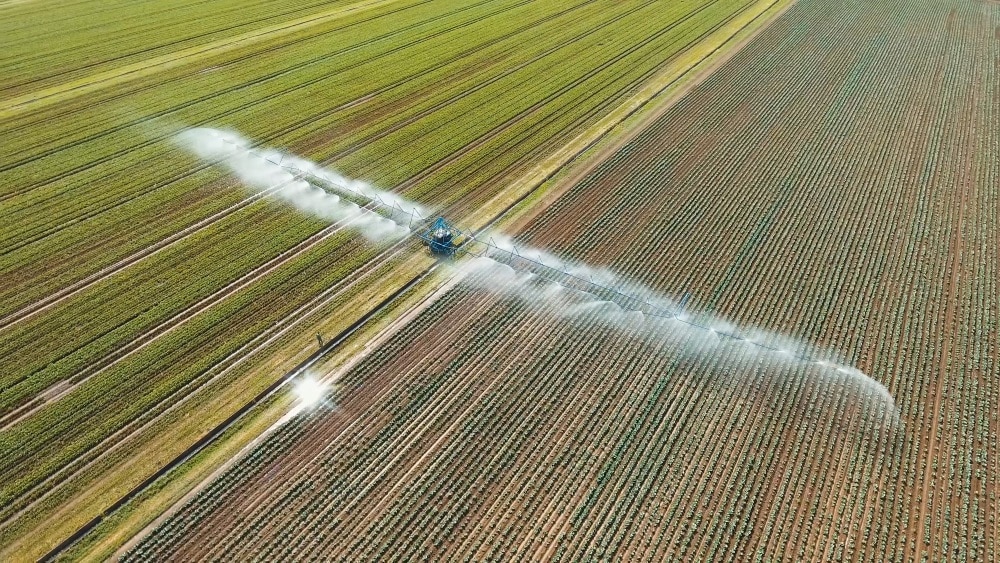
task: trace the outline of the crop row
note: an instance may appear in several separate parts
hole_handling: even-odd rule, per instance
[[[867,17],[880,37],[832,52],[826,47],[846,30],[824,26],[808,39],[824,46],[813,60],[801,54],[780,68],[730,67],[766,91],[769,79],[782,85],[775,95],[756,101],[762,109],[746,113],[747,98],[722,71],[705,81],[702,96],[692,96],[652,130],[584,189],[556,204],[567,207],[556,215],[575,219],[535,230],[565,237],[563,225],[579,224],[579,214],[598,213],[605,219],[574,240],[567,252],[598,261],[615,257],[600,250],[602,241],[616,236],[640,246],[614,265],[658,287],[701,288],[709,306],[737,320],[797,334],[848,354],[850,359],[885,383],[901,402],[902,417],[924,430],[915,441],[892,443],[894,463],[874,479],[885,487],[891,516],[880,515],[873,506],[865,507],[865,531],[874,544],[851,541],[847,546],[871,559],[899,549],[901,553],[937,552],[984,553],[990,541],[983,532],[989,486],[976,478],[976,465],[956,462],[977,457],[991,426],[980,414],[987,396],[974,383],[989,365],[985,358],[962,350],[982,349],[990,305],[981,297],[993,286],[986,275],[991,259],[971,249],[995,220],[983,211],[992,207],[990,156],[997,141],[977,133],[990,118],[990,107],[975,101],[992,95],[975,87],[986,83],[954,76],[985,76],[989,25],[973,25],[976,8],[965,6],[953,16],[978,32],[978,41],[944,32],[914,48],[914,33],[947,24],[941,11],[922,4],[887,21],[883,13]],[[635,224],[618,222],[597,197],[621,185],[608,202],[665,185],[673,186],[662,198],[645,200],[661,214],[649,237],[622,235]],[[717,120],[733,135],[711,140],[712,153],[704,157],[695,136],[683,133],[696,113],[700,124]],[[669,248],[668,265],[656,279],[647,260],[655,248]],[[660,138],[692,148],[656,158]],[[763,40],[739,55],[772,58],[774,52]],[[643,171],[623,186],[620,175],[634,169]],[[823,70],[812,80],[796,64]],[[725,200],[732,193],[734,208],[705,203]],[[790,16],[781,22],[792,35],[797,22]],[[735,231],[747,239],[728,243],[724,237]],[[875,538],[879,526],[891,526],[895,532]],[[931,459],[947,455],[947,477],[941,477],[944,464]],[[799,84],[809,84],[809,96],[795,92]],[[696,190],[719,190],[698,198]],[[963,410],[945,419],[949,407]],[[734,230],[733,218],[747,218]],[[728,266],[720,273],[716,261]]]
[[[10,199],[5,203],[11,219],[3,225],[10,233],[2,238],[12,244],[26,236],[35,237],[29,227],[36,222],[47,231],[46,237],[16,252],[7,251],[4,262],[12,306],[58,284],[63,284],[126,253],[158,241],[177,228],[176,221],[195,222],[232,203],[201,186],[215,175],[190,176],[192,170],[188,160],[182,162],[163,145],[164,133],[154,136],[162,141],[154,142],[136,127],[153,127],[148,121],[160,114],[155,107],[145,107],[141,118],[127,127],[112,127],[108,132],[94,135],[92,126],[81,127],[93,110],[87,109],[55,122],[88,132],[87,142],[78,144],[59,131],[47,131],[63,141],[51,157],[33,158],[11,171],[22,180],[12,185],[24,186],[24,179],[33,177],[32,165],[59,176],[66,169],[72,173],[55,181],[50,173],[37,182],[44,193]],[[217,125],[252,109],[247,100],[270,100],[270,105],[262,109],[273,117],[267,120],[254,119],[253,133],[262,142],[308,123],[322,122],[314,110],[303,115],[301,108],[314,108],[305,100],[318,94],[310,91],[305,99],[290,99],[255,91],[238,91],[230,102],[209,84],[204,91],[191,84],[179,84],[186,93],[157,90],[147,96],[166,108],[176,108],[167,113],[192,125],[206,122]],[[358,61],[384,68],[379,74],[390,80],[413,75],[411,69],[399,66],[405,52],[388,61],[369,47],[334,69],[324,68],[320,75],[329,83],[332,75]],[[346,88],[322,84],[329,98],[329,91],[343,92],[346,101],[362,99],[371,93],[371,81],[357,80]],[[268,82],[286,93],[302,90],[301,78],[278,72]],[[176,109],[195,92],[201,116],[195,118],[176,115]],[[133,231],[130,221],[151,216],[149,231],[135,232],[134,241],[121,239],[120,233]],[[59,259],[59,272],[52,281],[42,279],[41,272],[52,270],[52,257]],[[248,84],[238,75],[229,77],[222,85]],[[294,113],[296,119],[283,125],[278,112]],[[159,218],[165,211],[175,221],[161,226]],[[114,106],[100,108],[100,115],[120,113]],[[371,48],[387,49],[395,45],[374,41]],[[40,213],[41,202],[47,202],[47,213]],[[182,208],[183,215],[175,218],[177,207]],[[66,189],[85,185],[91,189]],[[116,244],[103,243],[104,236]],[[472,31],[462,27],[452,32]],[[88,246],[102,249],[100,255]],[[325,104],[321,112],[331,113]]]

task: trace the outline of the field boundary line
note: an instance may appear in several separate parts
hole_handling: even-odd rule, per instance
[[[0,107],[0,119],[10,118],[27,111],[43,107],[169,69],[185,65],[198,60],[306,29],[366,10],[393,4],[402,0],[363,0],[354,3],[243,33],[233,37],[218,40],[202,45],[187,48],[177,52],[161,55],[58,85],[20,95],[3,101]]]

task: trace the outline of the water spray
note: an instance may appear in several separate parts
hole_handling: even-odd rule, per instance
[[[642,318],[647,330],[700,334],[716,341],[742,344],[777,359],[799,361],[846,376],[884,403],[890,413],[899,416],[892,396],[882,384],[856,368],[805,353],[806,345],[778,335],[738,330],[722,319],[704,317],[697,321],[683,311],[683,307],[647,288],[622,279],[609,270],[568,262],[539,249],[516,245],[506,234],[463,230],[440,218],[428,218],[429,213],[418,204],[295,155],[257,147],[236,132],[205,128],[183,130],[176,138],[179,145],[200,158],[224,166],[252,188],[292,204],[297,209],[331,221],[343,221],[371,240],[399,239],[412,234],[422,239],[435,254],[470,258],[456,267],[474,287],[530,302],[546,301],[561,290],[570,290],[579,296],[577,303],[561,312],[567,319],[588,314],[612,323],[621,314]],[[321,400],[327,389],[308,377],[294,387],[304,409]],[[609,307],[618,310],[600,315],[599,310]]]
[[[323,383],[308,375],[306,375],[294,384],[292,389],[294,394],[299,400],[301,406],[305,409],[309,409],[318,405],[323,402],[330,389],[329,385]]]
[[[290,204],[298,210],[329,221],[349,223],[367,238],[374,241],[404,238],[410,230],[388,217],[368,211],[381,206],[387,206],[391,209],[405,205],[411,209],[410,213],[420,213],[420,207],[398,197],[372,188],[365,182],[347,179],[333,171],[325,169],[308,160],[272,151],[253,149],[249,141],[236,133],[206,128],[184,130],[175,138],[180,145],[202,159],[214,162],[228,169],[250,188],[271,195]]]

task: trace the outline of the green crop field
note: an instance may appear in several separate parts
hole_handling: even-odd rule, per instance
[[[224,169],[195,158],[175,142],[177,132],[199,126],[236,130],[258,144],[298,154],[477,226],[526,197],[539,202],[551,179],[618,139],[789,4],[787,0],[609,1],[482,0],[470,2],[399,0],[256,2],[30,0],[0,2],[0,287],[0,560],[32,560],[51,552],[73,557],[104,557],[117,549],[244,445],[287,406],[287,395],[257,400],[286,373],[317,350],[317,334],[329,338],[355,323],[434,262],[414,241],[372,243],[344,224],[304,215],[269,194],[251,192]],[[382,311],[372,321],[387,324],[390,314]]]

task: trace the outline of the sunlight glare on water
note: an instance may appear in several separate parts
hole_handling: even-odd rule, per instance
[[[293,390],[294,394],[298,397],[302,406],[307,408],[312,407],[320,403],[324,398],[330,386],[316,380],[310,376],[306,376],[294,385]]]

